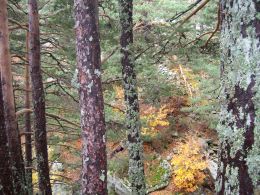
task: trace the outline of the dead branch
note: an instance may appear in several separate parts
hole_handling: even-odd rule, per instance
[[[178,26],[179,27],[183,25],[185,23],[193,16],[205,6],[210,0],[204,0],[198,7],[191,12],[188,16],[184,18]]]
[[[206,42],[202,47],[202,48],[206,48],[207,47],[209,42],[219,29],[220,25],[221,18],[220,13],[220,6],[219,4],[218,11],[218,18],[216,26],[214,30],[211,35]]]
[[[46,113],[46,116],[56,119],[60,120],[67,123],[77,127],[80,128],[81,128],[79,124],[78,126],[78,124],[68,120],[60,116],[54,114],[48,113]],[[31,109],[24,109],[20,110],[16,112],[16,115],[17,119],[20,115],[24,115],[23,114],[28,112],[32,113],[34,111]]]
[[[190,5],[187,9],[176,14],[171,18],[166,21],[168,22],[172,22],[182,16],[188,12],[200,3],[202,0],[197,0],[196,2]]]
[[[192,43],[193,43],[199,40],[204,36],[210,34],[214,33],[212,32],[214,31],[208,31],[210,32],[206,32],[198,36],[198,37],[184,45],[183,47],[185,47],[191,44]]]
[[[109,58],[111,58],[116,52],[119,48],[120,47],[117,47],[113,49],[110,54],[109,54],[105,57],[102,59],[101,60],[101,65],[102,65],[107,62]]]

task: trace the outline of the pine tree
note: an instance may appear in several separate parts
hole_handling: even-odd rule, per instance
[[[82,153],[83,157],[82,180],[82,194],[88,194],[107,195],[107,176],[106,151],[105,130],[104,107],[103,97],[101,83],[101,68],[100,45],[99,38],[98,15],[98,0],[92,0],[84,1],[80,0],[75,0],[75,12],[76,34],[77,64],[79,72],[79,81],[80,87],[79,92],[80,100],[81,122],[83,145],[83,151]]]
[[[38,175],[39,185],[39,190],[41,194],[45,194],[47,195],[52,194],[50,181],[48,161],[47,138],[46,127],[45,104],[45,97],[42,78],[41,72],[40,55],[40,43],[39,22],[39,18],[37,4],[37,0],[29,0],[28,7],[29,5],[29,59],[30,73],[32,84],[32,88],[34,116],[35,147],[37,162],[37,169],[39,176]]]
[[[8,194],[12,195],[14,194],[13,189],[12,173],[10,165],[10,158],[9,153],[8,144],[5,126],[4,111],[3,98],[2,94],[2,90],[1,79],[0,80],[0,174],[0,194]]]
[[[216,190],[218,194],[241,194],[245,195],[254,194],[254,189],[259,181],[259,171],[260,163],[255,159],[259,158],[260,148],[260,126],[259,122],[260,116],[260,82],[259,78],[260,68],[260,21],[259,16],[260,6],[260,2],[255,0],[243,1],[233,1],[221,0],[222,20],[221,45],[221,75],[222,85],[220,122],[218,128],[221,150],[218,157],[220,161],[216,186]]]
[[[141,195],[146,194],[146,190],[144,173],[143,152],[143,148],[141,139],[140,134],[140,128],[139,107],[137,89],[136,81],[136,77],[134,69],[134,57],[132,52],[133,36],[133,20],[132,16],[133,12],[133,4],[132,0],[120,0],[120,14],[121,32],[121,36],[120,40],[122,57],[121,59],[123,79],[124,89],[126,108],[126,120],[128,132],[128,141],[129,163],[129,178],[131,186],[132,193],[136,195]]]
[[[9,45],[8,18],[7,13],[7,0],[0,0],[0,56],[1,80],[3,96],[4,114],[8,143],[11,160],[12,172],[13,177],[14,189],[15,194],[19,194],[23,195],[26,194],[25,174],[24,169],[24,165],[22,157],[21,141],[20,139],[16,117],[14,100],[14,96],[12,83],[11,62],[10,60]]]
[[[32,174],[32,168],[31,170],[32,164],[32,143],[31,132],[32,134],[31,125],[31,114],[30,112],[26,112],[24,116],[25,124],[25,166],[27,167],[26,172],[26,179],[27,183],[28,191],[29,194],[33,194]],[[26,109],[30,109],[30,90],[29,65],[26,61],[25,68],[24,76],[25,78],[25,94],[24,101],[25,107]],[[28,60],[29,40],[29,34],[27,30],[26,37],[26,53],[27,51],[26,57],[27,62]]]

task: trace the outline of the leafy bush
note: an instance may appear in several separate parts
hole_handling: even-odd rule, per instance
[[[207,163],[201,151],[201,145],[198,140],[199,139],[192,138],[192,136],[188,136],[188,138],[185,143],[182,143],[178,145],[177,150],[178,151],[176,155],[172,158],[171,163],[173,167],[173,181],[176,187],[180,190],[186,192],[193,192],[197,189],[199,185],[203,183],[206,176],[203,171],[207,167]]]
[[[168,120],[167,119],[167,115],[169,111],[166,107],[165,104],[164,106],[160,107],[158,111],[153,107],[148,108],[144,114],[144,115],[141,116],[141,120],[145,121],[145,123],[142,128],[141,133],[142,131],[142,135],[152,137],[150,138],[157,136],[159,131],[158,132],[157,127],[168,127],[170,124]]]

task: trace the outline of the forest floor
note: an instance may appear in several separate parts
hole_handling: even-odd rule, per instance
[[[144,145],[144,161],[146,180],[148,188],[161,185],[165,181],[164,177],[166,173],[164,169],[162,169],[161,162],[166,161],[170,165],[173,157],[176,153],[179,144],[186,143],[189,138],[194,138],[198,140],[201,145],[205,150],[205,143],[209,141],[211,146],[206,146],[207,154],[206,160],[210,157],[216,158],[216,148],[218,140],[216,131],[208,127],[207,121],[203,121],[202,119],[192,112],[185,112],[181,109],[189,106],[188,97],[182,96],[177,97],[170,97],[160,102],[160,107],[155,107],[150,104],[141,101],[140,104],[141,120],[150,121],[143,126],[149,130],[143,135]],[[127,150],[119,151],[111,158],[111,152],[120,146],[120,139],[124,139],[119,134],[119,130],[116,130],[115,136],[117,140],[108,139],[107,143],[108,161],[109,173],[123,181],[127,181],[128,173],[128,155]],[[185,193],[188,194],[205,194],[209,195],[214,194],[214,189],[213,180],[208,170],[204,170],[206,177],[205,182],[198,188],[203,191],[191,193]],[[150,193],[152,195],[170,195],[180,193],[180,189],[176,188],[171,175],[167,180],[170,183],[165,187],[161,188]],[[65,172],[63,172],[64,176],[71,179],[74,183],[80,180],[80,173],[81,169],[78,166],[77,168],[69,169]],[[62,158],[66,160],[67,163],[73,164],[81,161],[80,156],[69,152],[62,152]],[[79,139],[70,144],[80,152],[81,146],[81,140]],[[121,134],[126,135],[122,131]]]
[[[155,123],[153,130],[157,132],[157,135],[150,139],[144,139],[144,159],[146,179],[149,186],[154,186],[160,184],[164,173],[164,171],[159,168],[162,160],[167,160],[170,165],[172,157],[176,152],[177,144],[184,143],[188,136],[191,136],[200,140],[201,148],[208,140],[212,145],[217,145],[217,135],[215,130],[209,128],[206,122],[199,120],[194,114],[183,112],[181,108],[189,106],[188,104],[187,97],[172,97],[164,100],[160,105],[164,105],[165,114],[165,118],[159,117],[153,120],[160,120],[157,126]],[[174,184],[171,177],[170,178],[169,185],[163,189],[152,192],[151,195],[170,195],[175,194],[180,191]],[[209,175],[209,171],[205,171],[206,178],[202,188],[204,194],[213,194],[214,188],[212,177]],[[140,106],[141,114],[141,118],[148,113],[153,113],[155,108],[149,108],[152,106],[141,103]],[[127,158],[127,151],[123,151],[112,157],[118,160]],[[108,143],[108,151],[113,151],[117,146],[113,143]],[[127,169],[122,169],[120,176],[123,177],[127,177]],[[161,121],[169,121],[169,125],[166,125]],[[199,193],[196,194],[201,194],[201,190]]]

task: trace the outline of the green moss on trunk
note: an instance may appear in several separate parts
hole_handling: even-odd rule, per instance
[[[141,139],[140,134],[140,128],[139,107],[137,89],[136,81],[136,77],[134,69],[134,64],[133,57],[131,49],[133,42],[133,20],[132,16],[133,8],[133,4],[132,0],[120,0],[120,22],[122,27],[122,31],[120,40],[122,57],[121,59],[123,79],[124,89],[125,94],[126,112],[126,124],[128,131],[128,139],[129,161],[129,178],[133,195],[142,195],[146,194],[146,190],[144,173],[143,154],[143,148]]]

